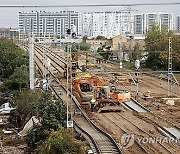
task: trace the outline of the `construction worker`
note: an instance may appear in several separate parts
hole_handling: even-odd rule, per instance
[[[91,111],[93,112],[96,101],[93,97],[90,101],[91,105]]]

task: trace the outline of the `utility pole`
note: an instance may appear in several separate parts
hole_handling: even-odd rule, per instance
[[[168,97],[171,97],[172,95],[172,75],[173,77],[172,68],[172,39],[170,36],[169,41],[169,50],[168,65],[168,75],[167,73],[168,79]]]
[[[136,93],[136,97],[138,97],[139,93],[139,74],[140,62],[141,61],[137,60],[135,62],[136,71],[137,83],[136,84],[137,88]]]
[[[71,45],[70,47],[68,42],[67,49],[67,84],[66,82],[67,86],[66,88],[67,92],[67,128],[71,128],[73,127],[72,112],[72,62],[71,49]],[[71,112],[71,116],[69,119],[69,104],[68,100],[69,94],[69,87],[68,89],[69,85],[68,87],[69,81],[69,74],[70,76],[70,90],[71,96],[70,94],[71,99],[69,100],[71,100],[70,104],[71,106],[71,110],[70,108]],[[69,29],[67,30],[68,38],[69,40],[70,38],[70,44],[71,42],[71,29]],[[70,61],[70,65],[69,63]],[[70,67],[70,71],[69,69]]]
[[[47,57],[46,53],[47,55],[45,48],[43,51],[43,87],[42,85],[43,90],[48,90],[48,84],[47,86],[48,83],[47,78],[48,76],[47,77],[48,71],[47,67],[48,69],[47,65],[48,61],[47,63]],[[46,37],[45,39],[45,32],[44,35],[44,42],[43,40],[44,46],[46,44],[45,41]]]
[[[29,36],[29,73],[30,85],[30,89],[33,90],[34,88],[35,79],[34,75],[35,77],[34,66],[34,38],[33,33],[30,33]]]
[[[47,71],[45,78],[46,83],[45,88],[47,91],[49,89],[50,81],[50,71],[49,70],[51,65],[51,61],[48,57],[46,60],[46,66],[45,64],[46,69],[46,73]]]
[[[67,43],[67,53],[66,53],[67,55],[67,59],[66,64],[67,62],[66,66],[67,64],[67,72],[66,76],[67,74],[66,79],[66,84],[67,98],[67,109],[66,107],[67,111],[66,109],[67,115],[67,128],[70,126],[68,125],[69,119],[69,114],[68,116],[69,112],[69,105],[68,107],[69,103],[68,99],[69,95],[69,87],[68,89],[69,85],[68,87],[69,81],[68,83],[69,77],[69,46]]]
[[[122,47],[122,43],[120,42],[118,43],[119,47],[119,55],[120,63],[119,67],[121,70],[122,66],[123,54]]]
[[[88,65],[87,67],[88,63],[88,53],[86,51],[86,71],[88,67]]]

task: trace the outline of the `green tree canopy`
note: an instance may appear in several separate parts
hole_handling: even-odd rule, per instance
[[[74,44],[71,45],[71,51],[73,52],[77,52],[79,49],[83,51],[88,51],[90,49],[90,45],[87,44],[83,42],[82,43],[78,43]]]
[[[30,132],[26,138],[26,140],[29,146],[33,148],[36,148],[41,141],[43,142],[46,138],[51,130],[58,130],[59,126],[62,127],[66,127],[66,107],[61,100],[52,101],[52,96],[50,92],[44,92],[40,90],[36,91],[28,90],[18,92],[16,91],[14,95],[14,99],[13,99],[12,103],[16,108],[17,109],[12,112],[11,113],[9,119],[11,123],[15,125],[17,127],[24,127],[25,123],[33,116],[37,116],[41,121],[41,125],[36,127]]]
[[[85,148],[85,145],[76,141],[70,134],[67,130],[61,129],[57,131],[52,131],[49,136],[46,140],[42,145],[40,149],[39,154],[83,154],[87,153],[87,148]]]
[[[5,83],[4,87],[5,85],[5,89],[6,88],[10,90],[20,90],[25,88],[29,88],[29,71],[28,66],[24,65],[19,66],[21,67],[15,67],[15,69],[13,73]],[[15,63],[18,64],[18,63],[19,62]]]
[[[28,65],[28,53],[22,50],[12,42],[12,40],[5,38],[0,38],[0,56],[1,54],[0,63],[0,77],[3,78],[7,78],[11,75],[13,74],[14,70],[16,67],[20,67],[22,65]]]
[[[98,40],[106,39],[106,37],[102,36],[101,37],[100,35],[95,38]]]
[[[83,35],[83,42],[87,42],[86,41],[88,38],[86,34],[84,37]]]
[[[135,60],[140,59],[142,58],[142,54],[140,52],[140,48],[138,43],[136,43],[133,49],[133,52],[130,52],[129,56],[130,62],[134,62]]]
[[[165,69],[167,70],[168,63],[168,59],[169,41],[170,36],[172,38],[172,42],[173,60],[173,70],[180,70],[180,59],[179,61],[180,53],[180,40],[179,36],[175,36],[172,32],[173,31],[168,31],[166,27],[162,27],[160,30],[160,27],[158,25],[154,24],[152,26],[147,32],[145,40],[146,44],[146,49],[149,53],[148,52],[147,58],[145,62],[145,66],[154,70],[161,69]]]
[[[97,53],[105,59],[108,60],[111,54],[112,54],[111,47],[112,46],[108,46],[104,45],[103,46],[98,48],[97,51]]]
[[[173,35],[174,34],[170,31],[168,31],[166,27],[162,26],[161,30],[159,26],[160,25],[158,25],[154,23],[151,28],[147,31],[145,40],[146,44],[146,50],[149,51],[167,51],[168,49],[168,41],[169,37],[172,37]]]

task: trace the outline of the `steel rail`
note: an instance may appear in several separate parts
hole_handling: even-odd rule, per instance
[[[140,107],[148,112],[150,112],[150,113],[154,115],[152,112],[149,111],[151,110],[149,110],[143,106],[134,99],[132,97],[132,101]],[[169,134],[175,139],[175,136],[170,132],[165,129],[159,125],[159,127]],[[129,106],[128,107],[137,112],[136,110]],[[165,146],[163,147],[166,149],[167,149]],[[178,126],[177,128],[179,129]],[[161,144],[160,142],[159,144]],[[127,106],[127,103],[126,104]],[[156,116],[156,115],[155,114],[155,116]],[[162,146],[163,146],[163,145],[162,144]],[[169,152],[170,152],[170,151],[169,150]]]
[[[125,133],[128,134],[129,132],[119,126],[116,122],[112,120],[104,114],[102,115],[105,117],[110,121],[116,126],[125,134]],[[143,151],[143,152],[148,154],[149,152],[140,144],[136,138],[134,138],[135,142]]]
[[[154,136],[140,128],[135,124],[127,118],[122,115],[118,113],[116,113],[116,114],[124,119],[130,123],[138,129],[144,133],[148,135],[153,138],[156,137]],[[170,153],[173,154],[169,149],[160,142],[158,141],[159,144],[166,150]]]
[[[119,153],[119,154],[123,152],[121,150],[113,138],[108,134],[99,128],[89,119],[85,113],[81,108],[79,103],[73,95],[72,98],[73,101],[79,109],[83,115],[84,118],[88,121],[90,125],[92,125],[94,129],[96,129],[100,134],[101,132],[101,137],[105,136],[107,138],[108,138],[110,143],[107,143],[106,139],[104,137],[104,141],[106,142],[107,146],[108,146],[109,150],[111,150],[109,145],[111,142],[111,147],[113,144],[114,148],[112,148],[112,152]],[[54,75],[50,72],[50,73],[54,78],[55,79],[57,80]],[[64,88],[61,84],[60,86],[66,91],[65,86]],[[103,153],[101,149],[100,148],[101,153]],[[39,59],[40,61],[40,58]]]
[[[89,133],[80,128],[80,127],[74,119],[74,123],[77,128],[83,133],[87,136],[84,137],[89,141],[89,145],[90,143],[92,150],[93,148],[93,152],[100,153],[101,153],[99,148],[96,142]],[[54,86],[50,86],[51,90],[52,91],[53,91],[58,98],[59,99],[63,100],[61,98],[53,87]],[[41,76],[43,76],[43,73],[39,65],[35,62],[39,69]],[[38,59],[43,66],[43,62],[39,59],[41,58],[37,57],[37,55],[35,55]],[[54,75],[52,74],[51,74],[55,80],[57,82],[58,82]],[[94,151],[95,148],[96,151]]]

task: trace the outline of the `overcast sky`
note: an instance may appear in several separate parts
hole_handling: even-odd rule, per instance
[[[62,5],[83,4],[123,4],[152,3],[166,3],[179,2],[179,0],[151,0],[47,0],[49,1],[43,0],[0,0],[0,5]],[[1,6],[0,11],[0,27],[18,27],[18,12],[21,11],[48,11],[73,10],[81,12],[102,11],[114,11],[123,10],[126,8],[124,7],[88,7],[68,8],[21,8],[23,7],[17,8],[2,8]],[[180,14],[180,5],[164,5],[162,6],[136,6],[132,7],[133,13],[158,12],[174,13],[174,17],[175,17]]]

